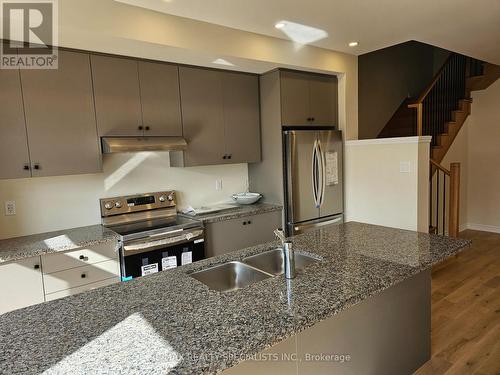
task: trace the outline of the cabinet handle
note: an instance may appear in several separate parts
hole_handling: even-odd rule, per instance
[[[86,274],[84,273],[82,273],[81,276],[81,278],[86,278]]]
[[[309,123],[311,121],[311,117],[308,117],[307,120]]]
[[[23,168],[25,170],[30,170],[30,168],[29,164],[25,164]]]
[[[247,225],[247,222],[245,221],[244,220],[243,225]]]
[[[35,264],[34,267],[35,271],[36,270],[40,268],[40,265],[39,264]]]
[[[143,130],[143,126],[138,126],[138,130],[142,131]]]
[[[79,259],[84,261],[88,261],[89,258],[83,255],[81,255],[80,254]]]
[[[314,123],[315,119],[314,116],[313,118],[312,116],[311,121],[313,121]]]
[[[252,224],[252,223],[249,219],[248,224]]]
[[[148,127],[147,125],[145,128],[146,131],[149,131],[150,129],[149,125]]]
[[[231,159],[232,155],[231,153],[229,156],[228,154],[228,159]]]
[[[37,163],[35,164],[34,164],[33,168],[36,170],[40,170],[41,168],[39,164]]]
[[[227,155],[225,155],[224,154],[223,159],[227,159]]]

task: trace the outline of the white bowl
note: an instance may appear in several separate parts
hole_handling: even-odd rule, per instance
[[[246,192],[248,193],[240,193],[232,195],[233,200],[237,202],[238,204],[249,205],[254,203],[258,201],[262,196],[261,194],[257,193],[252,193]]]

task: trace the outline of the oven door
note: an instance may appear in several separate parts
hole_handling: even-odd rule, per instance
[[[147,237],[124,242],[121,251],[121,265],[122,281],[126,281],[138,277],[144,276],[166,270],[172,269],[185,264],[204,259],[204,232],[203,228],[192,228],[192,229],[161,233],[156,233]]]

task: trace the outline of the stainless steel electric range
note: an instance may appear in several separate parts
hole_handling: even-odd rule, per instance
[[[165,191],[152,193],[101,199],[100,203],[102,222],[104,226],[116,232],[121,236],[120,247],[121,275],[123,281],[170,269],[199,260],[204,259],[204,230],[203,225],[200,221],[177,215],[175,191]]]

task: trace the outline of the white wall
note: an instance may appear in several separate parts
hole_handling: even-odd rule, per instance
[[[145,153],[105,155],[104,160],[104,173],[98,174],[38,178],[6,180],[0,180],[0,202],[2,202],[2,211],[0,215],[0,239],[48,231],[57,230],[100,223],[99,198],[174,189],[178,191],[178,202],[181,207],[188,205],[196,206],[230,199],[231,194],[245,190],[248,173],[246,164],[240,164],[185,168],[170,168],[168,154],[164,152],[143,152]],[[16,216],[3,216],[3,201],[16,200],[17,212]],[[223,190],[215,191],[215,180],[220,178],[223,182]]]
[[[461,162],[461,202],[460,211],[461,229],[473,229],[500,233],[500,99],[500,80],[498,80],[485,90],[472,92],[472,100],[471,114],[467,119],[454,142],[441,163],[447,168],[451,162]]]
[[[428,211],[429,151],[430,137],[405,137],[399,138],[347,141],[345,147],[345,187],[346,221],[356,221],[398,228],[428,232]],[[409,173],[400,173],[400,162],[410,162]]]

